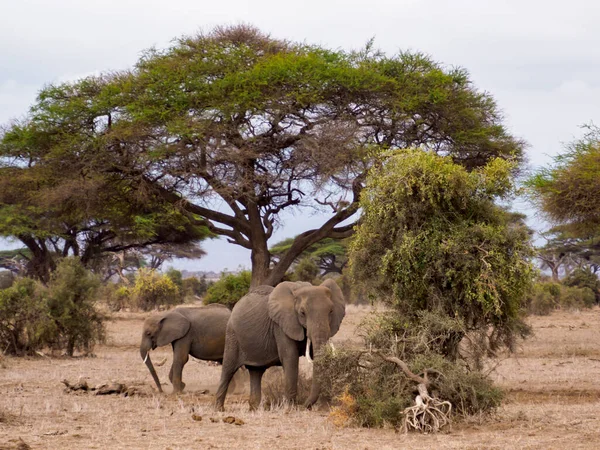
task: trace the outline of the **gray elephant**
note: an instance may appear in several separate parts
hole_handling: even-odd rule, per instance
[[[227,326],[225,351],[220,383],[216,396],[216,409],[223,410],[229,383],[237,370],[244,364],[250,372],[250,409],[256,409],[261,402],[261,378],[268,367],[279,365],[283,366],[285,381],[285,397],[294,403],[296,398],[299,364],[299,357],[305,354],[314,356],[338,330],[345,314],[345,303],[342,292],[335,281],[328,279],[318,286],[303,282],[282,282],[274,288],[269,286],[260,286],[252,290],[237,303],[233,310]],[[308,409],[317,401],[320,391],[317,374],[313,373],[311,391],[305,405]]]
[[[175,392],[181,392],[186,385],[182,381],[182,372],[190,354],[197,359],[222,362],[224,350],[226,328],[231,312],[226,306],[215,304],[198,308],[177,308],[164,314],[147,318],[144,323],[140,351],[141,356],[148,368],[160,392],[162,392],[161,384],[149,356],[149,350],[158,347],[171,344],[173,349],[173,363],[169,373],[169,377]]]

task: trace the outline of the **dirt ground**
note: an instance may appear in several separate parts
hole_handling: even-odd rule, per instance
[[[42,356],[35,358],[4,358],[0,360],[0,448],[88,449],[273,449],[431,449],[454,448],[466,449],[519,448],[561,449],[600,448],[600,308],[582,312],[557,312],[550,316],[530,318],[536,336],[524,343],[516,354],[500,362],[495,375],[498,383],[508,391],[508,398],[503,407],[492,417],[454,425],[450,431],[436,435],[401,434],[391,429],[337,429],[328,418],[328,411],[285,410],[249,412],[245,393],[228,396],[225,413],[216,413],[212,407],[212,397],[219,377],[220,367],[190,360],[184,371],[186,394],[177,396],[154,394],[152,379],[141,359],[137,347],[145,314],[116,313],[108,324],[108,342],[95,348],[95,357],[67,358]],[[147,395],[129,397],[65,393],[61,379],[76,382],[82,377],[92,386],[112,380],[136,387]],[[335,341],[358,341],[355,327],[368,312],[367,308],[350,307]],[[159,362],[166,357],[168,362],[157,368],[161,380],[166,381],[171,361],[170,348],[164,347],[152,353],[153,361]],[[227,415],[243,420],[241,426],[222,422]]]

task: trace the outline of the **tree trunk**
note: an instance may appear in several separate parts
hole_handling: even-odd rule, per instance
[[[51,272],[55,269],[55,264],[51,254],[47,247],[33,237],[24,235],[19,236],[19,240],[31,251],[32,255],[27,264],[27,270],[30,275],[38,279],[45,284],[49,281]]]
[[[275,284],[270,284],[268,280],[270,272],[270,255],[268,251],[266,252],[261,248],[253,248],[251,252],[251,264],[252,268],[251,283],[251,288],[266,284],[274,286],[280,281],[275,282]]]

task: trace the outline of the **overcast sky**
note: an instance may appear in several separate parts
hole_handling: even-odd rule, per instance
[[[346,0],[342,1],[308,0],[301,2],[225,0],[210,2],[194,0],[105,0],[98,2],[75,0],[1,0],[0,31],[0,123],[22,116],[34,101],[37,92],[47,83],[71,80],[94,73],[131,67],[145,48],[168,46],[172,38],[223,24],[250,23],[277,37],[316,43],[332,48],[358,48],[375,36],[376,46],[390,54],[401,50],[419,50],[448,65],[466,67],[478,88],[492,93],[504,114],[509,131],[529,143],[528,156],[532,167],[547,163],[550,156],[560,151],[562,144],[582,135],[581,124],[600,121],[600,2],[585,0],[558,1],[554,0],[498,0],[491,2],[479,0]],[[204,245],[209,254],[201,260],[175,263],[176,267],[197,270],[235,269],[240,265],[249,267],[249,253],[243,249],[218,240]],[[320,223],[322,218],[295,216],[288,219],[272,241],[294,235]]]

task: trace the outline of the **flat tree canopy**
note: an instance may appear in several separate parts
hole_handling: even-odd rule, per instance
[[[557,156],[549,167],[543,168],[528,180],[529,193],[548,219],[558,226],[556,231],[566,237],[585,239],[598,235],[600,230],[600,130],[592,125],[584,138],[571,143],[563,154]]]
[[[46,87],[25,121],[8,128],[0,146],[0,157],[12,158],[3,170],[23,171],[46,170],[66,184],[99,179],[109,183],[108,192],[152,198],[155,206],[181,215],[176,220],[206,226],[210,231],[252,251],[252,285],[279,283],[289,266],[307,248],[325,238],[340,239],[351,235],[358,216],[358,203],[364,178],[381,149],[414,147],[447,156],[471,171],[495,157],[521,160],[524,145],[507,132],[492,96],[475,89],[465,69],[445,67],[422,54],[404,52],[388,57],[369,46],[359,52],[333,51],[318,46],[275,39],[250,26],[233,26],[177,40],[170,49],[146,51],[132,70]],[[268,244],[283,210],[318,207],[332,214],[321,226],[299,234],[286,252],[273,262]],[[63,192],[50,204],[66,204],[71,198]],[[20,201],[0,199],[0,208],[11,208]],[[135,217],[144,219],[145,213],[137,207]]]

